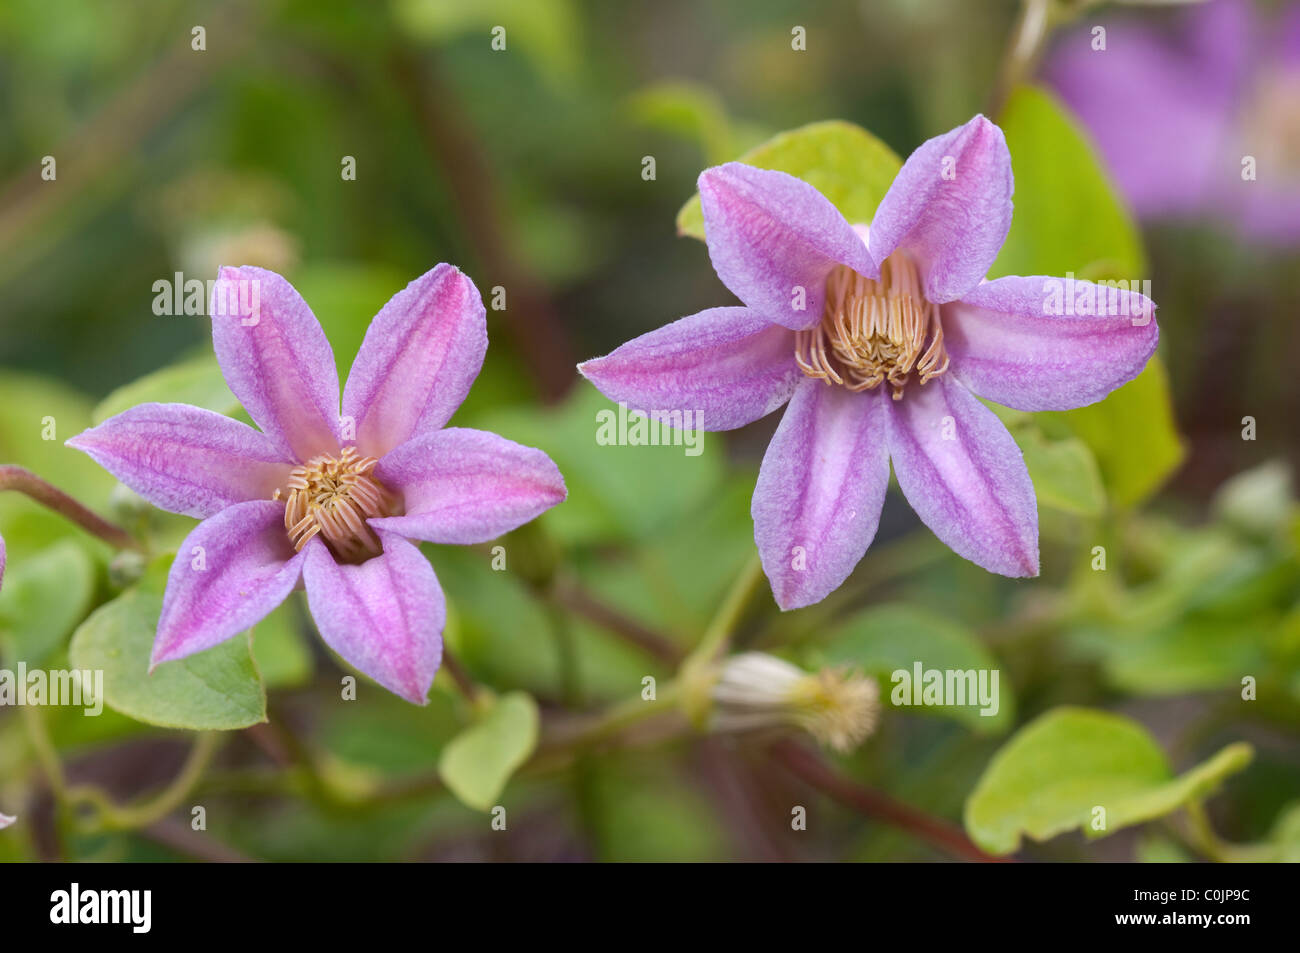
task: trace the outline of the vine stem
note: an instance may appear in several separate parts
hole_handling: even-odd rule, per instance
[[[143,545],[123,528],[104,519],[61,490],[22,467],[15,465],[0,465],[0,490],[13,490],[24,494],[50,509],[55,511],[116,548],[143,551]]]
[[[642,651],[669,665],[675,665],[681,661],[682,653],[671,639],[603,602],[572,581],[562,581],[551,587],[548,594],[558,606],[618,636]]]
[[[746,607],[763,577],[761,562],[758,555],[754,553],[736,578],[696,647],[681,665],[679,675],[682,708],[692,723],[701,729],[706,725],[711,702],[710,694],[717,677],[713,670],[718,657],[724,653],[728,642]]]
[[[442,665],[446,669],[457,689],[465,699],[471,707],[476,707],[480,699],[480,692],[478,687],[452,652],[444,644],[442,658]]]
[[[758,554],[753,554],[735,580],[697,646],[685,662],[684,667],[711,662],[722,653],[734,629],[764,574]]]
[[[148,801],[131,805],[119,805],[102,789],[93,785],[69,785],[64,767],[49,735],[42,712],[38,707],[28,705],[21,708],[29,740],[54,799],[63,807],[89,806],[96,812],[103,828],[123,830],[144,828],[161,820],[174,810],[195,787],[210,764],[222,740],[219,732],[197,732],[193,745],[179,773],[162,791]]]
[[[206,731],[196,733],[194,743],[181,769],[173,780],[154,797],[142,803],[127,805],[118,805],[100,788],[93,786],[80,786],[67,788],[66,801],[69,806],[89,805],[96,810],[104,827],[114,830],[132,830],[147,827],[163,819],[177,807],[196,786],[211,762],[220,745],[221,737],[219,732]]]
[[[1209,859],[1221,863],[1246,863],[1275,862],[1279,859],[1277,848],[1271,844],[1233,844],[1222,840],[1214,831],[1202,801],[1194,799],[1185,806],[1190,834],[1188,840],[1191,845]]]
[[[1015,86],[1030,73],[1040,54],[1042,45],[1049,33],[1052,16],[1052,0],[1023,0],[1011,40],[988,107],[988,114],[995,119],[1005,104]]]
[[[786,739],[773,744],[769,749],[773,759],[795,776],[844,805],[864,815],[875,818],[907,832],[948,854],[966,860],[981,862],[1010,862],[1010,858],[993,856],[980,849],[956,826],[932,816],[839,774],[820,757],[801,745]]]

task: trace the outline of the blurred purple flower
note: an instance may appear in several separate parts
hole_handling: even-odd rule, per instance
[[[248,628],[270,613],[301,581],[322,638],[345,660],[409,702],[423,704],[441,659],[445,601],[432,567],[410,539],[459,544],[484,542],[526,523],[566,497],[562,476],[546,454],[483,431],[443,427],[478,376],[487,346],[485,308],[474,284],[453,266],[440,264],[393,297],[371,322],[340,399],[335,359],[325,333],[307,305],[284,277],[255,267],[224,268],[214,286],[211,307],[215,354],[232,391],[262,431],[225,416],[185,404],[145,404],[132,408],[69,440],[132,489],[165,510],[200,518],[171,566],[152,656],[153,665],[201,652]]]
[[[881,202],[871,228],[851,226],[819,191],[788,174],[731,163],[706,170],[699,179],[709,252],[718,276],[746,306],[709,309],[648,333],[579,368],[604,395],[660,420],[690,409],[708,430],[736,429],[790,402],[762,463],[752,505],[756,542],[778,605],[787,610],[818,602],[844,582],[875,536],[892,463],[900,487],[920,518],[955,552],[989,570],[1009,576],[1034,576],[1039,570],[1036,499],[1021,453],[1002,423],[975,395],[1026,411],[1067,409],[1095,402],[1139,373],[1157,346],[1151,301],[1139,294],[1057,279],[1010,277],[984,281],[1010,228],[1013,185],[1010,158],[1001,130],[979,115],[965,125],[921,145],[909,158]]]
[[[1264,242],[1290,243],[1300,239],[1300,5],[1290,4],[1270,23],[1242,0],[1217,0],[1178,13],[1176,23],[1157,29],[1156,21],[1128,18],[1105,24],[1105,49],[1094,49],[1093,26],[1069,35],[1056,45],[1044,68],[1043,75],[1087,126],[1137,215],[1144,220],[1213,217],[1232,222],[1245,237]],[[1254,158],[1253,180],[1242,176],[1246,157]]]

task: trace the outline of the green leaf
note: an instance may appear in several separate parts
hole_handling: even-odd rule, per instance
[[[157,560],[141,583],[98,609],[74,633],[70,653],[73,668],[103,671],[103,701],[114,710],[143,722],[164,727],[194,730],[233,730],[266,721],[266,694],[253,662],[248,637],[238,636],[186,659],[163,663],[149,674],[150,653],[162,605],[161,586],[171,556]]]
[[[1276,861],[1286,863],[1300,863],[1300,802],[1292,802],[1280,812],[1270,832],[1269,839],[1276,852]]]
[[[1014,720],[1015,705],[1011,686],[998,662],[979,639],[965,627],[933,612],[908,605],[880,605],[858,614],[831,631],[819,653],[826,664],[850,664],[880,678],[882,698],[889,698],[896,711],[934,714],[953,719],[983,734],[1005,730]],[[963,704],[910,706],[916,663],[925,671],[975,672],[977,687],[980,672],[987,672],[985,687],[991,691],[994,671],[998,673],[997,689],[987,706],[980,704],[978,697],[965,699]],[[893,677],[899,672],[906,672],[907,679]],[[991,714],[981,714],[986,706]],[[962,681],[963,693],[968,682]]]
[[[165,403],[184,403],[230,416],[239,411],[240,405],[229,389],[214,355],[209,348],[207,352],[146,375],[113,391],[94,408],[93,419],[96,424],[139,404],[154,402]]]
[[[40,665],[53,653],[61,648],[89,608],[95,585],[95,561],[78,541],[64,539],[10,567],[0,593],[0,630],[14,659],[24,661],[30,666]]]
[[[1267,671],[1265,641],[1269,633],[1276,630],[1276,619],[1258,617],[1242,619],[1187,619],[1156,629],[1117,628],[1089,638],[1088,643],[1101,652],[1106,679],[1116,688],[1137,695],[1172,695],[1205,691],[1240,691],[1242,677]]]
[[[313,670],[313,660],[311,652],[304,641],[298,618],[296,599],[292,596],[251,629],[253,640],[252,649],[258,670],[264,683],[268,688],[297,687],[305,684],[310,680]]]
[[[716,93],[707,86],[681,81],[667,81],[650,86],[638,92],[628,103],[632,118],[644,125],[663,130],[700,143],[709,162],[721,163],[734,154],[730,124],[724,105]]]
[[[85,503],[95,504],[104,500],[116,481],[85,454],[66,446],[64,442],[91,425],[91,401],[65,384],[33,375],[5,372],[0,374],[0,460],[25,467]],[[31,508],[35,504],[7,493],[0,513],[5,515],[21,507]],[[68,534],[81,534],[80,530],[68,527]],[[64,525],[69,525],[60,517],[51,516]]]
[[[1147,367],[1137,378],[1113,392],[1099,403],[1069,411],[1043,414],[1064,420],[1094,453],[1110,495],[1123,505],[1137,504],[1156,491],[1183,461],[1185,449],[1176,429],[1166,370],[1159,359],[1154,356]]]
[[[784,171],[808,182],[828,198],[852,224],[869,224],[881,200],[901,167],[901,161],[891,149],[864,129],[847,122],[830,120],[810,124],[781,134],[738,157],[737,161],[760,168]],[[678,233],[704,240],[705,232],[701,203],[697,193],[677,214]]]
[[[1083,516],[1094,517],[1100,515],[1105,506],[1105,493],[1095,456],[1085,443],[1076,438],[1049,442],[1034,428],[1014,433],[1022,452],[1040,504]]]
[[[1248,537],[1262,539],[1281,535],[1289,517],[1295,509],[1290,468],[1284,461],[1273,460],[1237,474],[1224,482],[1216,492],[1213,504],[1214,512],[1227,523]]]
[[[1080,279],[1142,281],[1148,271],[1137,227],[1115,192],[1100,161],[1077,123],[1051,95],[1037,87],[1023,86],[1015,89],[999,121],[1010,151],[1015,182],[1015,211],[1009,234],[989,275],[1064,276],[1071,274]],[[1154,357],[1143,374],[1099,403],[1055,416],[1065,421],[1095,454],[1110,495],[1120,504],[1138,503],[1157,488],[1182,461],[1183,448],[1175,426],[1167,379],[1163,366]]]
[[[320,322],[333,350],[341,381],[346,381],[348,373],[373,318],[388,300],[403,289],[419,275],[386,266],[363,265],[348,261],[320,261],[302,269],[295,275],[294,284]]]
[[[965,827],[975,843],[993,854],[1008,854],[1018,849],[1022,833],[1040,842],[1072,829],[1082,829],[1088,837],[1101,837],[1122,828],[1163,816],[1210,793],[1228,776],[1242,770],[1254,756],[1248,743],[1230,744],[1207,761],[1174,778],[1164,754],[1140,723],[1108,712],[1063,706],[1048,712],[1020,730],[994,757],[965,805]],[[1104,829],[1093,829],[1098,808],[1105,809]]]
[[[1015,208],[1010,232],[989,275],[1064,276],[1071,272],[1079,279],[1139,280],[1148,277],[1145,257],[1136,225],[1117,195],[1095,151],[1076,121],[1052,95],[1037,87],[1023,85],[1014,90],[998,120],[1010,151],[1015,188]]]
[[[514,771],[528,759],[537,744],[539,718],[536,702],[524,692],[512,692],[499,698],[484,715],[447,745],[439,761],[439,774],[450,789],[466,806],[487,812],[493,807]]]
[[[569,500],[545,515],[547,529],[563,544],[601,542],[619,538],[642,540],[657,536],[718,492],[724,476],[725,450],[715,435],[696,431],[689,436],[698,441],[692,446],[661,442],[656,445],[608,445],[601,440],[606,429],[615,441],[631,435],[631,418],[592,387],[577,387],[562,407],[540,413],[532,409],[514,409],[474,417],[472,425],[531,446],[540,433],[546,433],[546,449],[567,480]],[[672,439],[683,439],[683,431],[664,428]],[[628,421],[623,436],[618,435],[619,421]]]
[[[411,37],[442,44],[468,33],[482,40],[484,51],[492,38],[490,31],[502,24],[506,25],[506,49],[520,48],[546,79],[560,86],[570,85],[578,79],[584,55],[582,21],[571,0],[479,0],[475,3],[449,3],[444,0],[398,0],[392,8],[397,22]]]

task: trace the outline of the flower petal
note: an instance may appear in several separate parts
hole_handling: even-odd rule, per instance
[[[800,383],[764,456],[752,502],[756,543],[776,601],[784,611],[817,603],[844,582],[866,551],[876,532],[889,477],[884,404],[887,400],[879,390],[859,394],[810,378]]]
[[[1039,572],[1037,510],[1034,490],[1019,448],[998,418],[949,374],[920,386],[909,386],[901,400],[889,402],[888,423],[889,451],[899,486],[917,514],[941,541],[963,557],[992,572],[1014,577],[1033,576]]]
[[[214,350],[230,389],[262,430],[300,462],[318,453],[338,451],[339,392],[337,370],[329,342],[310,308],[288,281],[276,273],[246,265],[239,268],[223,267],[213,288],[211,307]]]
[[[201,522],[183,541],[170,570],[152,656],[152,665],[181,658],[214,646],[255,624],[279,605],[298,583],[304,556],[295,552],[284,529],[284,503],[263,500],[238,503]]]
[[[680,411],[684,422],[691,418],[700,429],[714,431],[734,429],[765,416],[788,401],[802,375],[794,360],[794,333],[772,323],[745,307],[709,308],[627,342],[608,355],[582,363],[578,369],[606,397],[645,414]]]
[[[826,276],[838,264],[846,265],[871,278],[879,274],[862,238],[827,198],[808,183],[782,172],[760,169],[734,162],[704,170],[698,180],[710,256],[719,278],[741,301],[767,318],[794,330],[810,327],[821,318]]]
[[[325,545],[316,540],[307,545],[304,572],[309,607],[324,641],[344,660],[402,698],[419,705],[426,704],[428,692],[441,661],[442,635],[446,617],[445,599],[430,563],[415,546],[395,534],[379,531],[384,553],[358,565],[338,564]]]
[[[66,445],[83,451],[132,490],[163,510],[203,519],[234,504],[251,500],[269,500],[275,489],[285,482],[291,468],[280,448],[267,436],[236,420],[191,405],[149,403],[133,407],[68,440]]]
[[[485,307],[473,281],[451,265],[441,263],[396,294],[372,320],[343,390],[343,414],[355,424],[356,444],[361,454],[379,457],[413,437],[442,427],[464,400],[483,363],[487,345]]]
[[[1158,335],[1153,303],[1143,295],[1082,281],[1037,277],[1007,277],[981,284],[960,300],[942,307],[942,322],[952,373],[976,395],[1024,411],[1067,410],[1096,402],[1140,373],[1157,347]],[[1065,310],[1098,312],[1093,314],[1061,313]]]
[[[883,199],[871,224],[868,242],[874,260],[880,264],[900,247],[912,255],[921,269],[927,299],[940,304],[961,297],[984,278],[1000,251],[1011,224],[1013,181],[1010,158],[1002,130],[980,114],[962,126],[924,143],[911,154]]]
[[[530,521],[565,499],[567,491],[559,469],[544,452],[512,442],[492,433],[470,429],[450,428],[416,437],[384,456],[375,471],[380,482],[403,493],[406,509],[404,516],[370,519],[370,526],[406,537],[440,543],[473,544],[493,539]]]

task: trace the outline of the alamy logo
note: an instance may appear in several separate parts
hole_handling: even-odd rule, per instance
[[[1089,316],[1130,317],[1132,326],[1143,327],[1150,323],[1153,315],[1153,306],[1150,299],[1151,281],[1147,279],[1089,281],[1076,279],[1073,272],[1067,272],[1066,278],[1044,278],[1042,313],[1051,316]]]
[[[28,670],[25,662],[19,662],[17,670],[0,669],[0,706],[24,706],[83,707],[86,716],[99,716],[103,710],[103,670]]]
[[[172,281],[160,278],[152,284],[154,293],[153,312],[159,316],[177,316],[181,315],[219,317],[232,316],[239,317],[244,326],[256,326],[260,321],[260,281],[256,279],[228,279],[218,282],[212,278],[206,281],[195,278],[185,280],[181,272],[176,272]]]
[[[648,412],[630,411],[627,405],[619,402],[617,412],[605,408],[596,413],[597,430],[596,441],[598,445],[639,446],[684,446],[686,456],[697,456],[702,452],[703,412],[698,410],[652,410]]]
[[[891,680],[894,684],[891,694],[891,701],[896,706],[954,707],[980,706],[980,716],[996,716],[1000,708],[999,695],[999,670],[952,670],[924,669],[922,663],[917,660],[912,670],[898,669],[891,674]]]
[[[134,933],[149,933],[151,926],[151,890],[81,890],[79,884],[74,881],[68,890],[59,890],[51,893],[50,923],[65,925],[88,924],[94,925],[113,924],[131,924]]]

